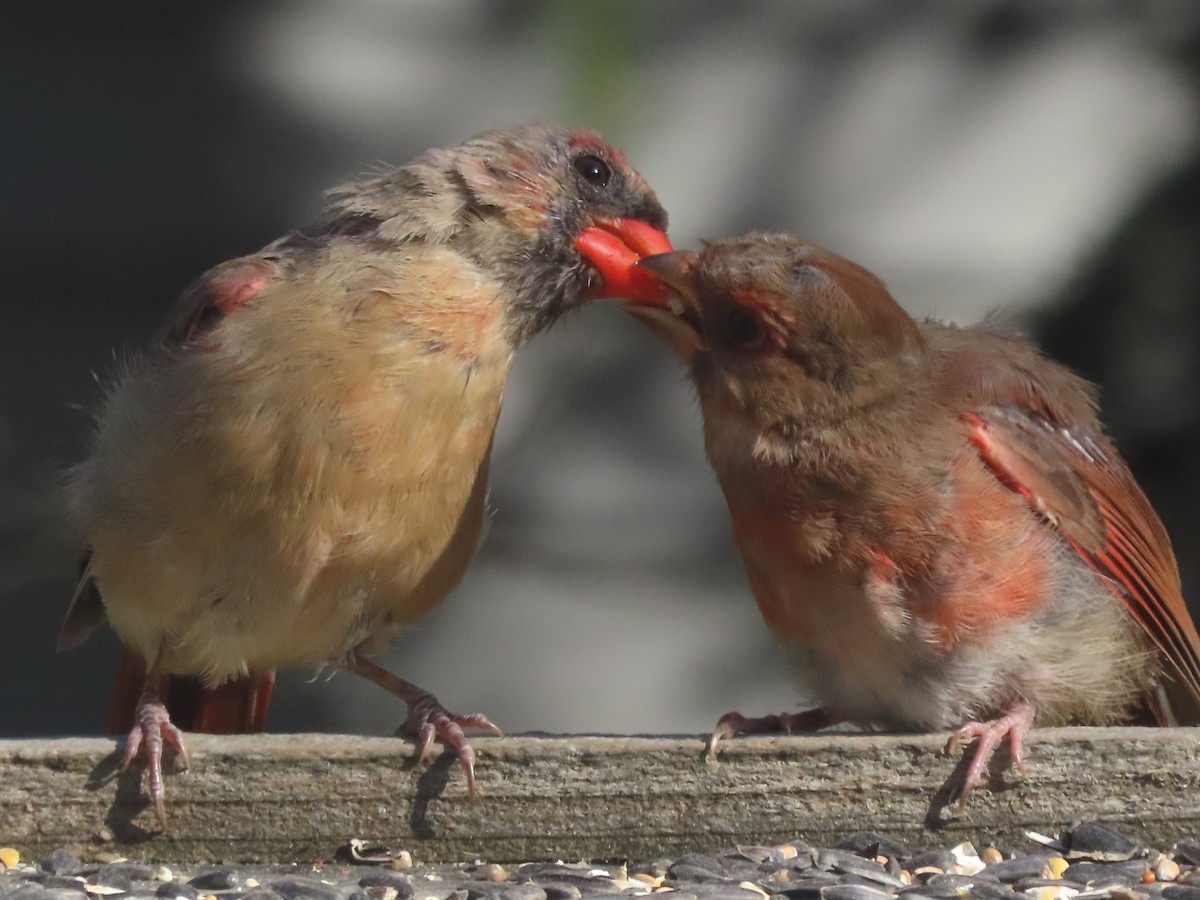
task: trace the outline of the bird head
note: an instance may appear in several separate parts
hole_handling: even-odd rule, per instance
[[[334,192],[329,206],[330,228],[337,231],[339,220],[360,231],[373,228],[376,237],[401,241],[417,239],[451,244],[488,271],[498,273],[510,286],[509,331],[516,343],[545,328],[567,310],[587,300],[618,296],[659,303],[665,295],[658,280],[634,267],[639,258],[672,250],[665,233],[668,217],[642,176],[630,166],[624,155],[590,131],[536,123],[485,132],[455,147],[432,149],[408,165]]]
[[[727,398],[764,427],[799,417],[832,415],[870,402],[906,362],[920,352],[924,342],[917,324],[891,297],[882,282],[864,268],[791,235],[753,234],[706,244],[703,250],[674,252],[645,258],[636,265],[671,288],[666,300],[632,298],[624,309],[649,326],[689,364],[702,399]]]

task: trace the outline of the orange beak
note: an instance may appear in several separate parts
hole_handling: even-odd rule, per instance
[[[615,297],[621,297],[647,304],[660,305],[665,301],[665,289],[660,281],[636,266],[641,258],[669,252],[673,249],[666,235],[660,230],[640,220],[629,218],[615,219],[597,219],[575,239],[575,247],[601,274],[603,282],[593,295],[596,299]]]

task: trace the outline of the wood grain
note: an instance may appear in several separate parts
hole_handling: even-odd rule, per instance
[[[1005,775],[974,794],[966,817],[957,820],[939,790],[956,763],[940,754],[943,736],[841,734],[742,738],[722,744],[719,763],[705,761],[699,737],[531,736],[475,739],[480,795],[468,798],[456,759],[446,754],[427,765],[414,765],[411,744],[400,739],[301,734],[190,738],[191,769],[167,778],[168,831],[157,834],[138,771],[117,775],[116,742],[96,739],[0,740],[0,841],[33,859],[61,845],[89,857],[104,851],[153,862],[329,860],[351,837],[410,851],[418,861],[565,859],[648,859],[690,851],[716,850],[734,843],[769,843],[798,838],[825,847],[858,830],[876,831],[916,846],[946,846],[963,839],[1027,848],[1026,829],[1052,834],[1077,819],[1099,820],[1158,847],[1200,831],[1200,729],[1074,728],[1035,730],[1027,743],[1028,779]]]

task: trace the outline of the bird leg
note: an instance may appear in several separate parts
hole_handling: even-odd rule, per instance
[[[142,749],[146,764],[149,792],[160,826],[165,829],[166,825],[162,763],[164,743],[174,747],[185,768],[188,764],[188,756],[183,739],[183,733],[171,722],[168,710],[160,698],[160,683],[163,676],[152,668],[148,673],[134,715],[135,724],[128,734],[123,755],[122,772],[126,771]]]
[[[717,744],[723,739],[749,734],[785,734],[814,731],[835,724],[839,721],[823,709],[819,707],[796,714],[783,713],[754,718],[748,718],[736,712],[728,712],[720,718],[707,742],[707,758],[715,759]]]
[[[1009,705],[1004,715],[988,722],[970,721],[965,723],[950,736],[946,746],[946,754],[953,754],[964,741],[977,741],[969,764],[964,774],[958,802],[959,815],[965,813],[968,794],[975,787],[983,783],[983,772],[999,743],[1008,735],[1012,764],[1024,776],[1023,739],[1033,725],[1035,713],[1034,705],[1023,698]]]
[[[417,747],[418,759],[424,761],[435,739],[450,747],[457,754],[465,772],[469,794],[475,795],[474,761],[475,755],[463,732],[464,728],[478,729],[501,737],[504,733],[483,714],[458,715],[448,712],[432,694],[386,670],[358,654],[352,654],[348,664],[349,670],[368,679],[403,700],[408,706],[408,716],[397,730],[398,734],[413,738]]]

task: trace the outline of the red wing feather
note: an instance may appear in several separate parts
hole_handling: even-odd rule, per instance
[[[281,270],[280,260],[274,253],[233,259],[213,267],[185,290],[159,336],[159,342],[167,346],[177,346],[195,341],[211,330],[223,318],[244,304],[263,289]]]
[[[1200,638],[1183,599],[1176,561],[1164,527],[1110,441],[1095,427],[1072,428],[1049,421],[1029,408],[990,406],[964,416],[970,430],[970,437],[984,459],[1003,482],[1029,499],[1030,505],[1061,531],[1071,545],[1093,569],[1108,579],[1140,626],[1172,665],[1195,703],[1200,701]]]

